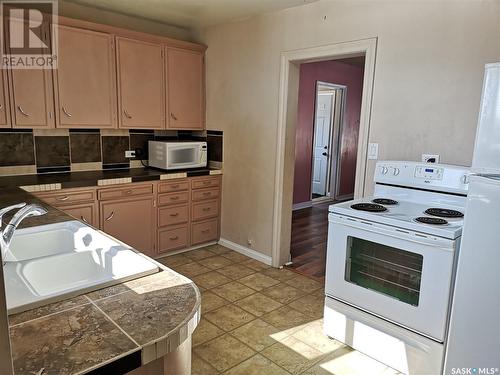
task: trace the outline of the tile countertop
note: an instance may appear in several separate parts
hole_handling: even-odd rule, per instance
[[[102,170],[41,174],[0,176],[0,188],[13,187],[46,186],[52,186],[49,190],[67,188],[86,187],[112,184],[114,180],[118,183],[151,181],[175,178],[221,174],[222,170],[214,168],[202,168],[186,170],[175,170],[167,171],[151,168],[130,168],[132,169],[114,170]]]
[[[192,281],[159,263],[155,262],[162,271],[157,273],[16,314],[9,316],[11,346],[15,374],[26,374],[37,373],[44,367],[43,374],[48,375],[107,373],[122,374],[162,357],[174,350],[191,335],[199,322],[201,298],[199,290]],[[35,203],[39,202],[35,197],[18,188],[8,188],[0,190],[0,207],[20,202]],[[49,212],[44,216],[26,219],[23,226],[34,226],[75,219],[44,203]]]

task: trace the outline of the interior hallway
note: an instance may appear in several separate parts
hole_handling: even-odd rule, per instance
[[[328,232],[328,208],[331,202],[316,205],[312,207],[294,211],[292,217],[291,256],[293,263],[290,268],[319,282],[324,283],[326,264],[327,232]]]

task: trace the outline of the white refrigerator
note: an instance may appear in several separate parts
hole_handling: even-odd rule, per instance
[[[472,374],[500,374],[500,155],[500,63],[486,65],[472,167],[463,231],[457,269],[446,352],[444,375],[464,373],[459,371],[467,370]]]

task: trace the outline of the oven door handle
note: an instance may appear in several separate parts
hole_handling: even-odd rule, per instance
[[[329,221],[335,224],[346,226],[361,230],[366,230],[372,232],[389,236],[394,238],[401,239],[411,242],[426,246],[431,246],[439,248],[446,251],[454,251],[454,245],[455,241],[448,239],[432,236],[432,238],[420,233],[395,227],[389,227],[392,229],[387,229],[387,225],[375,223],[367,221],[350,218],[344,216],[340,216],[329,214]]]

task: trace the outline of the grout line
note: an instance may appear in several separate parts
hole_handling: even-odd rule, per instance
[[[94,306],[108,319],[123,333],[136,345],[142,350],[143,348],[143,346],[142,346],[135,340],[121,327],[107,314],[98,306],[92,301],[91,300],[91,304]],[[91,299],[86,296],[84,297],[86,297],[90,300]]]

